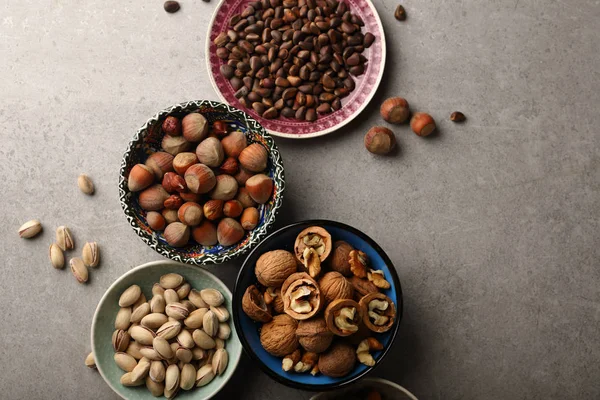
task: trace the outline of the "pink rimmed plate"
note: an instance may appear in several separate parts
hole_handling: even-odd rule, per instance
[[[386,55],[386,47],[384,30],[376,9],[370,0],[344,0],[349,6],[351,11],[361,17],[365,24],[362,29],[362,33],[371,32],[376,38],[375,42],[363,54],[368,60],[364,74],[358,77],[354,77],[356,84],[355,90],[348,96],[342,100],[342,108],[330,114],[321,116],[314,122],[301,121],[280,117],[274,120],[264,119],[252,109],[243,107],[234,95],[235,91],[227,79],[222,76],[219,70],[224,61],[216,57],[216,47],[213,42],[220,32],[227,32],[230,18],[237,13],[241,13],[251,0],[221,0],[214,13],[208,31],[206,47],[206,54],[207,66],[212,84],[221,100],[248,113],[262,125],[271,135],[296,139],[302,139],[320,136],[333,132],[352,121],[367,105],[374,95],[381,81],[384,70]]]

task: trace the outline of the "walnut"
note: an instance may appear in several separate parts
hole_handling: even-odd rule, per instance
[[[385,279],[385,275],[383,271],[381,270],[377,270],[369,269],[371,270],[367,273],[367,277],[370,282],[371,282],[376,286],[381,289],[389,289],[391,286],[389,282]]]
[[[341,240],[335,242],[333,246],[333,252],[331,260],[330,265],[333,270],[338,272],[345,276],[352,276],[350,265],[348,261],[350,252],[354,249],[352,246],[346,242]]]
[[[284,304],[283,299],[281,293],[281,288],[274,288],[268,287],[264,293],[264,298],[266,304],[272,307],[272,311],[276,314],[280,314],[284,312]]]
[[[308,269],[308,267],[305,262],[305,256],[311,252],[305,252],[306,248],[311,248],[315,250],[321,263],[325,261],[331,252],[332,246],[331,236],[324,228],[314,226],[305,229],[297,236],[294,249],[295,251],[295,255],[299,262]]]
[[[361,279],[355,276],[353,276],[350,281],[355,291],[355,297],[358,302],[363,296],[372,293],[378,293],[379,291],[377,287],[371,282],[365,279]]]
[[[373,337],[369,337],[360,342],[358,346],[356,351],[357,359],[363,364],[367,366],[372,367],[377,363],[371,353],[373,351],[379,351],[383,349],[383,345],[379,341]]]
[[[372,293],[365,296],[360,300],[359,304],[361,308],[363,323],[371,330],[378,333],[385,332],[391,329],[395,322],[396,316],[396,311],[395,306],[391,299],[382,293]]]
[[[362,319],[362,312],[358,303],[350,299],[338,299],[330,303],[325,310],[325,320],[329,329],[336,335],[341,336],[348,336],[357,332]]]
[[[347,343],[339,342],[332,345],[329,350],[320,356],[318,364],[319,371],[326,376],[335,377],[341,377],[346,375],[354,368],[356,355],[353,347]]]
[[[303,320],[308,319],[316,315],[320,310],[324,303],[321,292],[317,284],[308,274],[302,272],[290,275],[283,284],[281,291],[283,297],[284,307],[284,312],[298,320]]]
[[[297,268],[296,260],[293,254],[284,250],[275,250],[262,254],[256,262],[255,273],[258,281],[265,286],[270,287],[276,287],[281,286],[284,281],[292,274],[296,272]]]
[[[360,278],[367,278],[367,257],[365,253],[359,250],[353,250],[349,253],[349,257],[348,261],[350,265],[351,271],[354,275]]]
[[[346,278],[339,272],[332,271],[327,273],[319,280],[319,286],[327,303],[337,299],[351,299],[354,294],[354,288]]]
[[[246,289],[242,301],[242,307],[244,312],[252,319],[259,322],[267,322],[271,321],[272,317],[264,300],[258,289],[253,284]]]
[[[295,333],[297,328],[298,322],[286,314],[281,314],[273,317],[272,321],[264,324],[261,329],[260,336],[260,340],[263,347],[268,353],[278,357],[283,357],[294,352],[298,347],[299,343]]]
[[[299,338],[299,343],[307,352],[320,353],[326,350],[330,345],[333,339],[333,333],[328,328],[324,318],[315,318],[305,321],[300,321],[295,335]]]

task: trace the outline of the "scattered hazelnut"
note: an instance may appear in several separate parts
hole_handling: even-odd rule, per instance
[[[153,230],[157,231],[161,231],[165,228],[166,224],[166,222],[163,216],[159,213],[155,211],[151,211],[147,213],[146,218],[149,227]]]
[[[405,9],[402,5],[398,5],[396,9],[394,14],[395,18],[399,21],[402,21],[406,20],[406,13]]]
[[[351,245],[344,241],[339,240],[335,242],[333,246],[333,252],[330,266],[333,270],[338,272],[345,276],[352,276],[351,268],[348,261],[350,252],[354,249]]]
[[[198,162],[198,160],[195,153],[191,152],[184,152],[177,154],[173,160],[173,167],[176,172],[181,175],[184,175],[188,168]]]
[[[272,317],[268,310],[268,308],[264,301],[263,297],[255,285],[250,285],[246,290],[243,296],[242,301],[242,308],[248,317],[255,321],[262,322],[268,322],[272,320]]]
[[[217,167],[221,165],[224,159],[224,155],[223,148],[220,141],[213,137],[209,137],[201,142],[196,149],[196,155],[199,161],[204,164],[210,167]]]
[[[398,97],[393,97],[385,100],[382,104],[380,108],[380,113],[384,120],[390,123],[397,124],[403,123],[409,118],[410,112],[408,102],[404,98]]]
[[[178,1],[172,0],[166,0],[163,6],[165,11],[169,13],[173,13],[177,12],[180,8],[180,5]]]
[[[206,138],[208,130],[208,124],[206,118],[202,114],[198,113],[190,113],[185,116],[181,122],[182,126],[183,136],[187,141],[192,142],[199,142]]]
[[[296,332],[296,335],[299,339],[300,345],[307,351],[317,353],[323,353],[331,345],[334,335],[328,328],[324,318],[320,317],[302,321],[299,322]]]
[[[466,117],[462,112],[456,111],[450,115],[450,120],[454,122],[462,122],[466,120]]]
[[[223,207],[223,213],[228,217],[235,218],[239,217],[242,213],[243,211],[243,207],[241,203],[239,201],[235,200],[230,200],[226,202],[225,203]]]
[[[334,271],[326,272],[319,282],[319,286],[327,302],[331,302],[337,299],[352,299],[354,294],[354,288],[350,283],[341,273]]]
[[[410,121],[410,125],[413,132],[420,136],[427,136],[433,132],[437,128],[434,120],[429,114],[421,112],[415,112]]]
[[[162,149],[168,153],[174,156],[182,152],[189,150],[191,146],[191,143],[185,140],[185,138],[181,136],[175,136],[165,135],[162,140],[161,145]]]
[[[380,126],[375,126],[370,129],[367,133],[364,138],[364,145],[368,151],[374,154],[383,155],[387,154],[395,147],[396,141],[394,134],[390,129]]]
[[[135,192],[140,191],[147,188],[154,182],[155,176],[153,172],[150,168],[143,164],[135,164],[132,168],[129,174],[128,181],[128,188],[131,192]]]
[[[167,224],[167,225],[172,223],[175,222],[180,222],[178,218],[177,211],[178,210],[166,209],[166,208],[161,211],[161,214],[165,220]]]
[[[327,376],[334,377],[341,377],[348,374],[354,367],[355,361],[355,351],[351,345],[341,342],[337,342],[330,347],[328,351],[324,353],[319,357],[318,366],[321,373]]]
[[[170,154],[165,152],[157,152],[150,155],[146,160],[145,165],[151,169],[154,173],[157,179],[162,179],[165,172],[173,171],[173,161],[174,157]]]
[[[212,221],[220,219],[223,215],[224,200],[209,200],[204,204],[203,208],[204,214],[207,219]]]
[[[217,235],[218,241],[221,245],[225,246],[229,246],[234,244],[240,241],[244,236],[245,232],[239,222],[234,219],[230,218],[225,218],[219,222],[217,229]]]
[[[163,175],[162,185],[165,190],[170,193],[181,192],[187,189],[185,181],[183,177],[173,172],[168,172]]]
[[[239,171],[234,176],[240,187],[246,185],[247,180],[253,176],[255,174],[248,171],[243,168],[239,168]]]
[[[296,260],[293,254],[284,250],[274,250],[262,254],[257,261],[255,267],[255,273],[259,282],[265,286],[270,287],[279,287],[285,282],[288,277],[297,271],[297,265]]]
[[[258,174],[253,176],[246,181],[246,187],[251,198],[256,202],[260,204],[266,203],[269,199],[273,190],[273,180],[266,175],[262,174]]]
[[[271,321],[263,325],[260,334],[260,340],[263,347],[269,354],[279,357],[283,357],[295,351],[299,345],[298,340],[295,334],[298,323],[291,317],[286,314],[282,314],[273,317]],[[351,349],[353,359],[354,361],[354,353]]]
[[[183,201],[180,196],[174,194],[170,196],[164,201],[164,207],[168,209],[172,209],[175,210],[179,209],[182,205]]]
[[[195,193],[201,193],[201,194],[209,192],[215,186],[216,182],[216,178],[213,171],[207,166],[203,164],[194,164],[186,170],[185,179],[187,186],[189,190]]]
[[[267,151],[264,146],[258,143],[253,143],[242,150],[239,156],[239,161],[240,165],[249,171],[256,172],[260,172],[266,169],[267,163],[268,155]]]
[[[249,193],[247,188],[245,187],[240,187],[236,196],[236,200],[237,200],[241,203],[244,208],[255,207],[257,204],[252,198]]]
[[[221,140],[222,145],[225,153],[228,157],[235,157],[237,158],[246,147],[247,143],[246,137],[243,132],[237,131],[231,133],[227,136]]]
[[[219,168],[222,173],[234,176],[238,171],[238,163],[236,159],[232,157],[228,157]]]
[[[189,227],[180,222],[173,222],[166,226],[164,231],[164,235],[165,239],[170,246],[177,247],[181,247],[185,246],[188,242],[190,234]]]
[[[138,199],[141,208],[147,211],[156,211],[161,210],[164,206],[164,201],[170,196],[160,184],[156,184],[144,190],[139,194]]]
[[[194,226],[199,225],[203,218],[203,211],[202,207],[198,204],[193,202],[187,202],[181,206],[178,211],[178,218],[183,224],[190,226]]]
[[[182,132],[181,121],[177,117],[171,116],[167,116],[162,124],[162,130],[166,135],[175,136],[180,136]]]
[[[200,225],[193,228],[192,232],[192,236],[195,241],[204,246],[213,246],[217,244],[217,230],[215,226],[209,221],[204,220]]]
[[[220,175],[216,177],[216,183],[210,195],[211,199],[222,200],[226,201],[233,199],[237,193],[238,188],[238,184],[236,180],[232,177],[228,175]]]
[[[249,207],[244,210],[241,217],[240,221],[243,228],[248,231],[253,230],[258,224],[260,216],[258,210],[254,207]]]

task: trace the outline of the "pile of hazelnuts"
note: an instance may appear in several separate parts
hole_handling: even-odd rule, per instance
[[[137,194],[137,200],[141,208],[146,211],[146,220],[149,227],[155,231],[163,231],[163,235],[168,244],[175,247],[182,247],[193,241],[204,246],[229,246],[240,242],[248,231],[255,229],[260,219],[259,205],[267,203],[273,191],[273,181],[265,172],[268,161],[268,150],[260,143],[248,143],[245,134],[239,131],[230,132],[225,121],[215,121],[211,124],[200,112],[192,112],[180,118],[170,115],[165,118],[161,126],[163,136],[161,144],[162,151],[151,153],[145,163],[134,165],[128,174],[128,189]]]

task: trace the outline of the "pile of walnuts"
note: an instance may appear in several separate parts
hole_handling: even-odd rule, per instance
[[[332,377],[341,377],[353,371],[356,360],[368,366],[376,365],[373,352],[384,349],[382,345],[372,334],[387,332],[395,324],[396,308],[392,300],[379,290],[391,288],[382,270],[369,269],[367,255],[344,241],[333,242],[330,233],[321,227],[313,226],[304,230],[297,236],[294,247],[294,254],[285,250],[275,250],[262,254],[255,264],[255,274],[259,284],[249,286],[243,296],[242,305],[244,311],[252,320],[263,323],[260,333],[261,344],[268,353],[282,358],[282,370],[300,373],[310,372],[313,376],[319,373]]]

